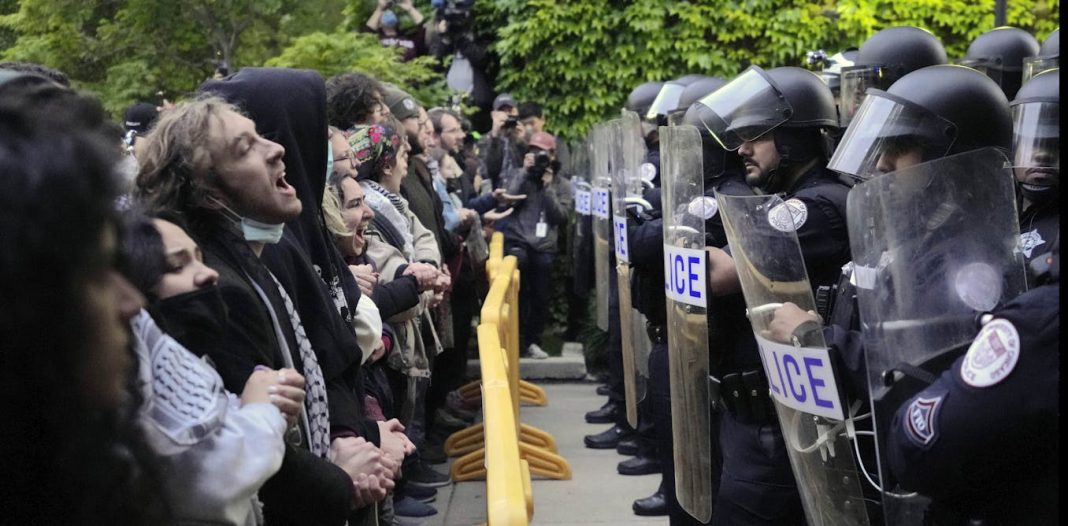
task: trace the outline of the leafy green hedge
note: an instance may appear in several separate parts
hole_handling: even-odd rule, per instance
[[[553,131],[569,139],[584,135],[592,124],[616,114],[632,87],[647,80],[665,80],[692,73],[731,77],[752,63],[767,67],[802,64],[806,50],[821,48],[831,53],[858,45],[879,29],[894,25],[915,25],[933,31],[943,42],[951,59],[962,57],[970,40],[993,27],[994,0],[852,0],[816,2],[793,0],[702,1],[658,0],[591,0],[567,2],[552,0],[502,0],[479,3],[480,24],[498,28],[495,49],[502,60],[498,86],[522,100],[536,100],[549,110]],[[1059,0],[1008,0],[1007,23],[1035,32],[1041,40],[1057,27]]]

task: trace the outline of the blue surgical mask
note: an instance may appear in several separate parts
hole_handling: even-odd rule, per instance
[[[282,237],[284,230],[284,223],[276,224],[270,224],[261,222],[241,216],[235,212],[223,203],[213,197],[208,197],[221,207],[224,212],[236,223],[240,223],[243,239],[249,242],[261,242],[267,244],[277,244]]]
[[[395,27],[398,23],[398,18],[396,14],[391,10],[385,10],[381,16],[381,25],[388,27]]]
[[[284,223],[276,224],[269,224],[256,221],[245,217],[241,217],[241,225],[243,237],[246,241],[253,242],[262,242],[268,244],[277,244],[283,236],[284,227]]]

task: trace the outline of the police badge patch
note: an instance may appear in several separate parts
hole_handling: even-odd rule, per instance
[[[1034,248],[1045,243],[1045,241],[1041,236],[1038,230],[1035,229],[1020,235],[1020,248],[1026,258],[1030,258]]]
[[[990,387],[1004,380],[1013,370],[1019,358],[1020,344],[1018,332],[1012,323],[1004,319],[994,319],[983,326],[979,334],[975,337],[964,358],[960,374],[963,381],[971,387],[980,388]]]
[[[707,196],[694,198],[687,206],[687,212],[691,215],[707,220],[715,216],[718,210],[718,204],[715,198]]]
[[[774,228],[782,232],[789,232],[794,231],[803,226],[807,219],[807,207],[800,199],[792,198],[772,208],[768,213],[768,222]]]
[[[904,424],[904,429],[909,439],[919,446],[925,447],[934,441],[937,436],[937,413],[943,400],[943,395],[932,398],[918,397],[908,407]]]

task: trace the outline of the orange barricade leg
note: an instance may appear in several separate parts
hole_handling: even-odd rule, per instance
[[[448,456],[456,456],[465,455],[484,446],[484,427],[482,423],[478,423],[452,434],[446,439],[443,448],[445,452]]]
[[[457,459],[452,465],[450,470],[451,478],[456,482],[485,479],[487,473],[485,463],[485,448],[480,448]]]
[[[555,439],[548,433],[530,425],[519,423],[519,441],[534,447],[555,453],[557,450]]]
[[[547,396],[544,390],[538,386],[523,380],[519,380],[520,401],[531,405],[542,406],[547,406],[548,403]]]
[[[572,476],[572,471],[569,463],[562,457],[555,453],[550,452],[519,442],[520,456],[529,463],[529,469],[531,473],[552,479],[561,480],[570,480]]]

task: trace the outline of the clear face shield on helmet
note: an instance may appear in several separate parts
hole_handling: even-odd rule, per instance
[[[1023,70],[1022,83],[1025,83],[1032,78],[1042,72],[1051,69],[1059,67],[1059,57],[1048,57],[1037,56],[1033,57],[1025,57],[1023,65]]]
[[[894,171],[922,162],[944,156],[948,153],[955,140],[957,133],[955,125],[921,107],[877,89],[869,91],[829,162],[828,168],[861,181],[867,180],[877,175]]]
[[[864,99],[866,93],[869,88],[886,89],[896,80],[896,75],[892,75],[890,68],[883,66],[854,66],[842,68],[841,73],[839,99],[840,127],[845,128],[850,124]]]
[[[685,88],[682,84],[665,83],[661,88],[657,96],[644,116],[644,120],[656,122],[658,115],[666,115],[677,107],[679,99]]]
[[[793,113],[793,109],[780,90],[773,85],[759,68],[753,66],[723,86],[697,102],[709,110],[700,112],[701,122],[724,149],[731,151],[737,150],[743,143],[756,139],[789,120]]]
[[[1013,126],[1013,151],[1012,164],[1017,178],[1026,193],[1043,193],[1059,187],[1059,102],[1028,102],[1012,106]]]
[[[969,59],[960,59],[957,64],[971,68],[982,73],[991,79],[1001,87],[1002,81],[1004,75],[1010,75],[1013,73],[1003,71],[1003,60],[999,55],[979,58]]]

